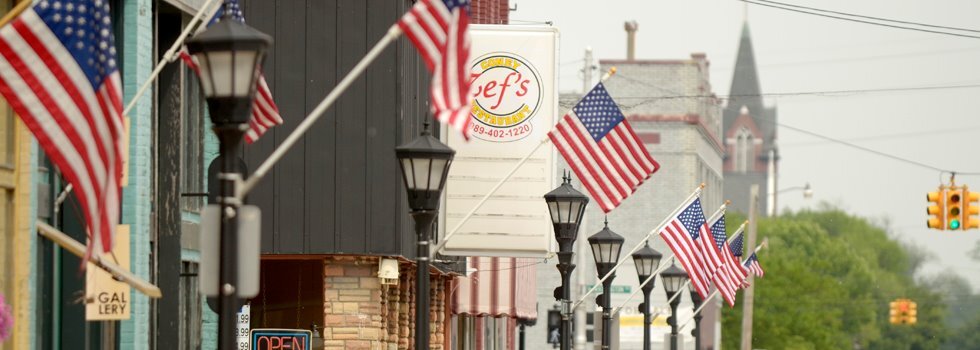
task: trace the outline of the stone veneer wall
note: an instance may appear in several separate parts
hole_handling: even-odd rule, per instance
[[[414,348],[415,269],[412,263],[406,262],[400,263],[400,277],[397,285],[381,285],[377,275],[379,257],[363,256],[332,256],[324,259],[324,328],[322,334],[326,350],[354,349],[389,350],[410,350]],[[448,298],[447,288],[452,276],[430,276],[431,313],[430,318],[430,347],[434,350],[445,350]]]

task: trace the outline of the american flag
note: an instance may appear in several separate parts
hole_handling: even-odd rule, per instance
[[[735,257],[743,257],[743,239],[744,235],[741,233],[737,233],[730,246],[730,250]]]
[[[722,254],[717,245],[718,237],[709,226],[707,235],[703,235],[694,241],[701,247],[701,252],[704,256],[707,267],[708,275],[723,298],[731,305],[735,303],[735,292],[738,286],[731,279],[725,269],[725,262]],[[725,231],[720,231],[722,243],[725,239]]]
[[[470,111],[471,100],[469,72],[470,39],[468,31],[469,21],[469,0],[420,0],[399,20],[398,25],[420,53],[433,75],[430,90],[431,105],[435,118],[459,131],[465,139],[469,140],[469,127],[471,122]]]
[[[763,277],[765,273],[761,266],[757,257],[754,252],[745,262],[745,267],[755,275],[759,277]]]
[[[725,287],[730,287],[731,299],[725,297],[730,306],[734,306],[735,302],[734,296],[736,291],[742,284],[746,276],[746,272],[736,257],[733,256],[727,242],[726,230],[725,215],[721,215],[711,226],[712,235],[722,257],[723,265],[716,273],[716,275],[724,275],[728,278],[724,280],[729,284]],[[716,286],[721,289],[716,278]],[[726,292],[722,291],[723,298]]]
[[[728,245],[728,249],[735,258],[737,259],[743,256],[743,248],[744,236],[741,231],[736,233],[729,246]],[[742,264],[738,264],[741,268],[742,273],[744,276],[741,280],[740,288],[746,288],[750,285],[747,282],[748,273],[749,273],[748,269]]]
[[[249,129],[245,135],[246,142],[253,143],[267,131],[272,127],[283,123],[278,108],[273,99],[271,91],[268,86],[265,77],[261,72],[259,78],[256,82],[256,92],[252,107],[251,117],[249,121]],[[239,4],[237,0],[226,1],[224,6],[228,7],[229,14],[233,20],[244,23],[244,18]],[[198,71],[198,65],[195,58],[187,53],[186,48],[180,51],[179,56],[186,64],[196,72]],[[224,7],[220,7],[208,24],[209,26],[219,21],[225,11]],[[203,31],[206,27],[201,26],[197,31]]]
[[[571,111],[562,118],[548,136],[594,199],[598,202],[602,210],[607,213],[615,208],[630,195],[648,178],[659,169],[659,165],[650,155],[602,84],[600,82],[574,106]]]
[[[699,198],[695,197],[692,201],[681,205],[684,209],[671,219],[659,233],[688,273],[691,283],[702,298],[707,298],[710,278],[707,272],[707,265],[698,245],[697,240],[702,236],[709,234],[708,229]]]
[[[42,0],[27,9],[12,21],[0,29],[0,92],[34,135],[48,156],[75,190],[84,215],[90,240],[89,254],[95,246],[107,253],[112,249],[114,228],[120,215],[120,185],[123,162],[122,144],[124,136],[121,96],[121,85],[108,0]]]

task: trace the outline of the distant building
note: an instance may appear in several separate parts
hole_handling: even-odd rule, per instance
[[[759,185],[759,209],[761,215],[766,215],[772,189],[776,188],[775,177],[778,172],[779,151],[776,144],[777,134],[777,110],[773,107],[766,107],[763,100],[748,23],[743,26],[730,92],[730,97],[723,112],[725,156],[724,168],[725,186],[725,198],[732,200],[731,209],[748,214],[750,185]],[[774,177],[770,185],[770,175]],[[769,167],[772,162],[772,175]]]
[[[693,54],[690,59],[667,60],[600,60],[600,72],[605,72],[614,65],[619,72],[603,83],[661,168],[630,197],[608,215],[610,229],[625,237],[623,256],[670,213],[702,182],[707,185],[701,198],[708,216],[723,202],[723,161],[724,149],[719,137],[722,128],[720,103],[713,95],[708,74],[708,62],[704,54]],[[578,299],[585,290],[597,281],[594,261],[586,239],[602,229],[605,216],[596,205],[590,203],[575,245],[577,269],[573,272],[573,298]],[[643,297],[639,295],[628,302],[620,314],[619,349],[642,349],[642,322],[637,307]],[[539,267],[538,278],[539,315],[544,315],[553,304],[552,290],[560,284],[557,269],[550,262]],[[631,292],[638,288],[639,281],[632,263],[628,262],[616,272],[611,305],[615,307],[625,302]],[[705,308],[701,331],[704,348],[717,348],[720,340],[720,321],[717,302]],[[668,310],[662,284],[658,277],[651,301],[654,313],[663,312],[654,320],[652,340],[658,344],[669,330],[664,323]],[[596,309],[594,294],[585,298],[584,306],[579,308],[576,318],[576,348],[589,348],[584,342],[589,341],[585,313]],[[692,316],[693,309],[688,294],[684,294],[678,312],[681,322]],[[563,111],[572,108],[580,96],[562,94],[560,104]],[[528,348],[544,348],[546,336],[542,333],[533,333]],[[651,247],[667,255],[670,250],[655,233],[650,240]],[[683,330],[686,348],[693,348],[690,325]],[[535,332],[543,332],[540,320]],[[573,184],[580,184],[579,179],[574,179]]]

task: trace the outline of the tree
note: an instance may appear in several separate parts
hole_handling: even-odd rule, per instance
[[[941,299],[915,281],[913,274],[928,256],[909,249],[891,238],[884,229],[866,220],[825,205],[821,210],[787,214],[776,218],[764,219],[759,222],[759,237],[770,239],[770,249],[760,253],[760,262],[766,270],[766,278],[756,280],[753,347],[773,349],[848,349],[856,346],[865,349],[937,349],[946,335],[942,323],[946,308]],[[918,303],[918,323],[914,326],[898,326],[889,324],[888,303],[900,296],[914,300]],[[741,320],[741,307],[724,311],[723,348],[738,348]]]

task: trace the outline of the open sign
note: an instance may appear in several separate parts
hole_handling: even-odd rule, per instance
[[[311,331],[299,329],[254,329],[250,331],[251,350],[307,350],[311,349]]]

